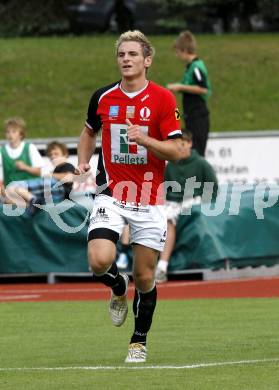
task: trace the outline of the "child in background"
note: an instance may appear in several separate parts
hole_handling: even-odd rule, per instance
[[[5,133],[7,141],[6,145],[2,146],[0,149],[0,181],[4,189],[10,182],[25,180],[33,178],[40,177],[43,164],[43,160],[35,145],[24,141],[26,134],[26,123],[21,117],[8,118],[4,123]]]
[[[66,146],[60,142],[54,141],[47,146],[46,153],[48,157],[49,157],[53,167],[53,172],[47,172],[40,178],[31,180],[21,181],[16,184],[16,183],[9,188],[8,195],[12,202],[14,198],[20,198],[23,202],[23,206],[28,206],[27,211],[29,215],[33,215],[39,210],[36,206],[37,204],[41,205],[47,203],[47,199],[45,199],[45,186],[51,187],[51,195],[53,203],[57,203],[69,198],[70,193],[73,185],[73,174],[75,169],[73,165],[67,162],[68,155],[68,151]],[[60,180],[63,180],[63,184],[57,185]],[[18,201],[16,205],[22,205]]]
[[[68,178],[67,182],[63,182],[62,186],[64,190],[64,199],[68,199],[73,186],[73,176],[75,168],[72,164],[67,161],[69,154],[68,150],[65,144],[61,143],[57,141],[54,141],[47,145],[46,153],[50,160],[54,168],[53,173],[49,175],[53,177],[58,181],[61,180],[65,181],[66,176]]]
[[[207,107],[207,102],[208,98],[211,94],[211,85],[208,76],[208,71],[203,61],[199,59],[196,52],[197,48],[196,40],[193,34],[189,31],[185,31],[180,33],[174,44],[174,48],[176,52],[177,57],[185,63],[186,67],[181,83],[172,83],[167,85],[167,88],[173,92],[181,92],[183,96],[183,106],[185,125],[186,130],[192,133],[193,143],[193,148],[198,151],[201,156],[204,156],[207,142],[210,124],[209,119],[209,111]]]

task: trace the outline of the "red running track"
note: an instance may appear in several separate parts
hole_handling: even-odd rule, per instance
[[[279,277],[273,277],[271,278],[244,279],[224,281],[207,281],[195,282],[185,281],[169,282],[164,284],[158,285],[158,299],[178,299],[217,298],[256,298],[279,297]],[[18,284],[0,285],[0,302],[35,302],[58,301],[77,301],[106,300],[110,298],[110,293],[109,289],[99,284],[93,283],[63,283],[54,285],[40,284]],[[131,283],[128,295],[131,300],[133,297],[133,286]]]

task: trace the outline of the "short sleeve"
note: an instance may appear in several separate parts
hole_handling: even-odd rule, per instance
[[[31,161],[32,167],[41,168],[44,166],[44,162],[42,157],[37,148],[34,144],[30,144],[29,147],[29,153]]]
[[[178,138],[182,136],[180,120],[180,115],[174,95],[170,91],[165,90],[160,103],[161,106],[160,111],[160,121],[159,125],[161,134],[163,139]]]
[[[197,85],[203,88],[207,88],[207,84],[205,75],[204,74],[201,69],[197,66],[196,65],[193,71],[193,79],[195,83],[195,85]]]
[[[104,87],[100,88],[94,92],[90,100],[87,113],[87,118],[85,124],[85,125],[95,133],[96,133],[101,129],[102,125],[101,118],[99,114],[98,115],[98,110],[99,102],[101,98],[106,92],[119,84],[119,82],[118,81]]]
[[[99,115],[97,114],[99,98],[99,93],[95,92],[92,96],[89,103],[87,114],[87,118],[85,124],[85,125],[95,133],[97,133],[100,129],[102,124],[101,123],[101,119]]]

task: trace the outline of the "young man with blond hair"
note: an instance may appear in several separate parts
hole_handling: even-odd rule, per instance
[[[147,79],[147,71],[152,63],[154,51],[148,39],[139,31],[129,31],[122,34],[116,44],[116,54],[118,67],[121,75],[121,81],[99,89],[93,95],[89,104],[87,119],[79,141],[77,174],[84,174],[90,170],[89,161],[95,149],[97,133],[102,129],[102,149],[99,155],[98,170],[96,179],[97,193],[94,204],[88,234],[88,257],[95,279],[111,288],[112,292],[109,308],[112,323],[116,326],[121,326],[126,319],[128,308],[127,304],[128,276],[119,272],[115,262],[116,244],[127,222],[130,228],[130,241],[133,247],[133,277],[135,284],[135,293],[133,305],[135,325],[125,362],[130,363],[145,362],[147,354],[146,341],[155,308],[157,295],[154,277],[158,255],[164,246],[167,225],[163,209],[164,176],[165,160],[178,160],[186,153],[183,145],[175,98],[169,91]]]
[[[197,56],[197,44],[194,35],[189,31],[183,31],[177,38],[173,46],[176,52],[177,57],[185,63],[186,67],[181,83],[172,83],[167,85],[167,88],[173,92],[181,92],[183,97],[183,107],[186,131],[187,130],[192,133],[193,141],[193,147],[198,151],[201,156],[205,155],[206,146],[207,142],[210,125],[209,118],[209,111],[207,107],[207,102],[208,98],[211,94],[211,84],[208,77],[208,72],[204,62]]]

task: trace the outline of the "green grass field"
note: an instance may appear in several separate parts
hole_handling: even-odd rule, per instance
[[[275,390],[279,388],[278,361],[271,361],[182,369],[158,369],[132,370],[130,365],[126,368],[111,370],[74,370],[48,371],[44,370],[28,371],[8,371],[3,368],[101,366],[124,367],[123,361],[126,354],[128,340],[133,326],[131,313],[127,322],[120,328],[113,328],[109,321],[106,302],[50,302],[46,303],[10,303],[0,305],[0,389],[10,390],[89,389],[129,389],[146,390],[150,389],[241,390]],[[278,348],[279,342],[278,324],[279,320],[279,299],[217,299],[215,300],[159,301],[148,346],[149,350],[148,362],[140,367],[155,365],[190,365],[198,363],[207,363],[245,361],[279,358]]]
[[[119,79],[113,48],[116,36],[104,35],[97,35],[89,37],[43,38],[15,39],[0,39],[1,103],[0,122],[10,116],[19,115],[24,117],[28,123],[29,137],[77,136],[84,124],[88,101],[94,89]],[[274,129],[278,128],[279,118],[278,102],[279,94],[276,81],[279,58],[278,43],[278,34],[268,35],[247,34],[222,36],[204,35],[198,36],[200,55],[207,63],[214,91],[210,101],[212,131]],[[171,46],[175,36],[155,36],[150,38],[157,51],[149,77],[163,86],[168,82],[181,80],[183,65],[175,58]]]

